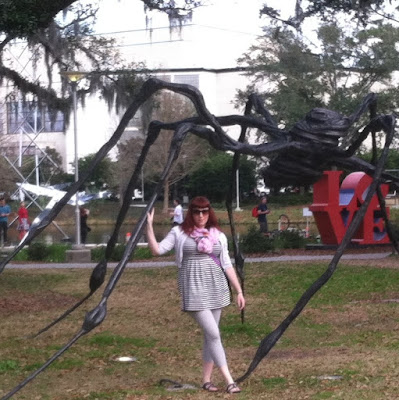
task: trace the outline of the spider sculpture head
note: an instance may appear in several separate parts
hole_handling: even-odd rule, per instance
[[[335,111],[322,108],[314,108],[306,115],[304,119],[298,122],[287,132],[289,137],[289,144],[286,151],[281,151],[270,156],[270,164],[262,170],[262,175],[265,181],[265,185],[269,187],[294,186],[305,186],[313,184],[320,179],[324,170],[336,166],[365,169],[360,161],[352,156],[369,133],[387,129],[383,116],[374,116],[368,124],[362,128],[360,134],[354,135],[346,148],[342,148],[342,139],[349,135],[351,129],[365,111],[369,111],[371,116],[375,115],[375,108],[376,98],[374,94],[369,94],[352,115],[345,116]]]
[[[350,125],[349,119],[338,112],[322,108],[314,108],[305,117],[305,118],[294,125],[290,132],[294,140],[316,143],[328,146],[338,146],[339,141],[342,137],[346,136]]]

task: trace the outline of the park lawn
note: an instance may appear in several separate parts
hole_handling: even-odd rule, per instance
[[[341,265],[327,284],[314,296],[305,309],[250,377],[242,383],[243,393],[233,396],[238,399],[354,399],[397,399],[399,395],[399,308],[399,259],[394,258],[384,268],[356,263]],[[159,383],[162,378],[199,386],[201,375],[201,332],[187,314],[181,313],[176,285],[176,269],[171,268],[127,269],[108,302],[108,315],[103,324],[77,342],[62,357],[19,392],[13,399],[71,400],[80,399],[193,399],[230,398],[226,393],[210,394],[200,390],[168,391]],[[0,276],[0,396],[4,395],[30,374],[80,330],[85,313],[98,303],[102,293],[97,294],[87,304],[51,330],[34,340],[27,338],[59,315],[87,292],[90,270],[5,270]],[[260,340],[283,320],[306,289],[326,269],[326,264],[286,263],[266,263],[246,265],[246,292],[247,306],[244,326],[240,321],[240,316],[234,305],[227,308],[222,319],[221,329],[230,366],[235,377],[241,376],[249,366]],[[114,362],[115,356],[134,356],[138,361],[131,363]],[[221,376],[216,372],[214,382],[222,385]],[[335,376],[338,380],[326,379]]]

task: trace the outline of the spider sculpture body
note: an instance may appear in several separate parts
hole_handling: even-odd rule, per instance
[[[319,180],[324,170],[329,169],[333,166],[348,167],[352,169],[366,169],[370,171],[368,166],[361,160],[352,156],[367,136],[383,129],[385,124],[390,124],[390,121],[383,121],[387,116],[375,116],[376,100],[375,94],[368,94],[355,112],[349,116],[345,116],[337,112],[331,110],[320,108],[313,109],[306,115],[304,119],[298,122],[288,131],[280,131],[287,141],[288,151],[279,151],[274,157],[272,154],[270,165],[263,170],[263,176],[266,184],[271,187],[275,186],[300,185],[310,185]],[[355,122],[357,122],[365,111],[370,111],[370,115],[374,116],[368,125],[360,132],[353,128]],[[347,136],[353,139],[348,143]]]
[[[90,167],[52,209],[45,210],[33,224],[24,241],[0,265],[0,273],[19,250],[42,232],[86,181],[99,163],[117,143],[129,122],[144,102],[159,91],[165,89],[185,96],[193,102],[197,112],[197,117],[171,123],[153,121],[150,125],[145,144],[127,188],[112,235],[107,245],[104,259],[94,269],[90,279],[88,295],[37,334],[42,333],[61,320],[91,296],[104,282],[109,258],[116,243],[119,231],[130,205],[132,195],[148,150],[163,129],[174,130],[174,135],[169,151],[169,157],[157,186],[133,231],[122,259],[113,271],[106,284],[99,304],[87,313],[81,328],[66,345],[51,357],[48,361],[5,396],[3,400],[8,399],[25,386],[80,338],[102,323],[107,313],[107,302],[140,238],[145,225],[148,211],[152,209],[173,163],[179,153],[181,145],[187,134],[192,133],[208,141],[217,150],[234,152],[233,175],[238,167],[240,154],[268,157],[272,162],[263,172],[266,183],[271,186],[288,184],[303,185],[314,183],[321,175],[323,170],[334,165],[367,172],[374,178],[363,204],[350,225],[344,238],[328,268],[306,291],[290,313],[277,328],[263,339],[246,373],[236,381],[245,380],[271,349],[291,323],[300,313],[312,297],[331,277],[343,252],[360,223],[373,195],[377,192],[383,212],[384,201],[378,188],[381,181],[394,179],[382,171],[394,133],[395,119],[392,115],[376,115],[376,95],[369,94],[349,117],[326,109],[315,109],[288,131],[280,130],[272,117],[256,95],[249,96],[244,115],[214,117],[206,107],[201,93],[194,87],[188,85],[174,84],[151,78],[144,85],[125,113],[119,125],[109,141],[103,145],[94,158]],[[382,130],[386,136],[386,143],[377,164],[371,165],[352,156],[369,133],[373,134]],[[234,250],[236,269],[244,285],[244,259],[239,250],[235,235],[230,193],[227,204],[234,241]],[[357,135],[356,139],[346,147],[341,146],[341,140],[352,131],[362,115],[368,110],[370,114],[370,120]],[[258,128],[270,138],[268,142],[252,145],[245,142],[247,128]],[[240,139],[236,142],[224,133],[223,126],[239,125],[241,129]]]

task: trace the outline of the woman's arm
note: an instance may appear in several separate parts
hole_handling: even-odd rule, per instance
[[[162,255],[168,252],[174,248],[176,243],[176,233],[173,228],[166,236],[162,241],[158,243],[155,236],[153,226],[154,208],[147,215],[147,242],[152,254],[156,256]]]
[[[147,239],[148,245],[151,251],[152,255],[156,256],[160,255],[159,246],[154,234],[153,225],[154,209],[152,209],[147,215]]]

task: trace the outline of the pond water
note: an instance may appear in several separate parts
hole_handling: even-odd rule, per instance
[[[64,225],[59,227],[62,231],[59,230],[54,224],[50,224],[35,240],[43,241],[49,244],[69,241],[73,243],[75,239],[75,225]],[[108,241],[113,231],[114,226],[110,224],[102,224],[100,225],[91,225],[92,230],[88,233],[87,242],[89,244],[106,244]],[[160,240],[166,235],[171,228],[171,226],[163,225],[155,225],[154,228],[155,234],[157,239]],[[119,243],[125,243],[127,233],[132,231],[134,226],[125,223],[121,228],[118,240]],[[18,234],[16,224],[8,228],[8,238],[12,245],[16,245],[18,242]],[[236,231],[238,235],[246,234],[250,226],[251,225],[236,225]],[[222,229],[229,239],[231,237],[229,225],[223,225]],[[293,226],[298,229],[306,229],[306,223],[294,223]],[[310,233],[316,235],[318,234],[315,224],[310,224]],[[269,224],[269,229],[273,230],[278,228],[277,224]],[[146,242],[145,234],[140,238],[140,242]]]

